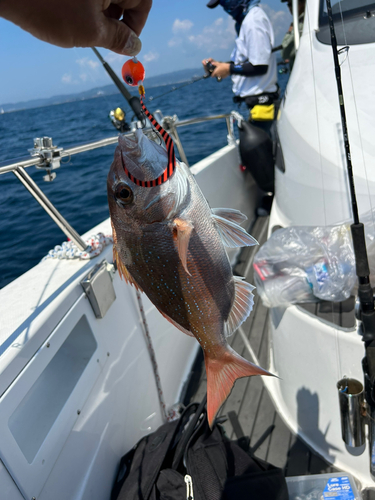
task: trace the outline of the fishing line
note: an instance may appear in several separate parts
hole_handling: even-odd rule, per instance
[[[326,196],[326,192],[324,180],[322,156],[322,150],[320,134],[319,115],[319,111],[317,99],[316,81],[313,48],[313,41],[312,39],[313,33],[311,29],[310,19],[309,2],[306,2],[306,7],[309,30],[310,51],[312,71],[314,94],[315,111],[317,130],[318,146],[322,188],[323,190],[323,210],[325,226],[327,227],[327,217]],[[342,371],[342,364],[340,352],[339,332],[334,321],[334,306],[331,300],[331,323],[335,332],[336,356],[336,365],[338,377],[338,381],[341,377]],[[317,304],[317,309],[319,306],[319,301]]]
[[[98,78],[95,74],[95,77],[92,69],[89,64],[88,66],[87,64],[87,73],[89,74],[90,78],[95,85],[97,85]],[[103,97],[108,107],[110,110],[113,106],[109,101],[105,93],[104,93],[99,97]],[[76,47],[74,47],[74,50],[79,58],[81,59],[81,55]],[[94,130],[91,126],[91,137],[89,138],[93,139],[95,134]]]
[[[360,144],[363,163],[365,172],[366,182],[369,200],[374,234],[375,234],[375,223],[374,214],[371,195],[366,163],[364,153],[360,123],[358,113],[358,109],[356,100],[356,96],[354,86],[349,54],[350,48],[347,43],[346,32],[342,9],[340,0],[339,5],[342,27],[343,31],[345,44],[348,48],[347,56],[349,73],[351,83],[353,99],[356,118],[359,134],[359,138]]]
[[[191,81],[187,82],[182,85],[178,87],[174,87],[170,90],[164,93],[158,95],[154,97],[152,96],[146,101],[149,102],[164,96],[170,93],[180,89],[197,82],[210,77],[211,76],[210,74],[206,74]]]

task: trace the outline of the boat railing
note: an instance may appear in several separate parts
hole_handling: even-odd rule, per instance
[[[60,166],[60,160],[67,157],[118,143],[118,135],[111,137],[89,143],[79,144],[67,149],[53,146],[52,139],[48,137],[34,139],[34,147],[30,152],[32,156],[27,156],[0,162],[0,174],[12,172],[30,193],[69,239],[73,241],[80,250],[87,250],[87,244],[66,220],[30,176],[25,169],[32,166],[46,170],[47,174],[43,179],[51,181],[56,175],[53,171]],[[236,140],[234,133],[234,120],[240,122],[244,118],[236,111],[227,114],[199,117],[180,121],[176,115],[163,117],[161,111],[157,110],[154,114],[159,123],[171,134],[180,156],[181,160],[189,166],[187,158],[176,128],[216,120],[225,119],[228,131],[227,139],[229,144],[234,144]],[[123,136],[131,136],[137,128],[141,127],[141,122],[132,123],[132,130]],[[148,122],[144,130],[146,134],[151,133],[153,129]]]

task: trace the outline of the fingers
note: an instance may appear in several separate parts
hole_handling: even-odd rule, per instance
[[[133,56],[137,55],[140,52],[142,45],[140,40],[133,30],[122,21],[105,17],[102,27],[100,40],[98,45],[118,53]]]
[[[129,9],[125,5],[129,3],[127,0],[123,0],[120,4],[124,9],[124,13],[123,22],[139,36],[145,24],[150,10],[152,5],[152,0],[144,0],[138,1],[138,4]]]

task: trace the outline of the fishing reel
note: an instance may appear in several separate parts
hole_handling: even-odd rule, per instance
[[[216,67],[216,66],[211,63],[211,61],[207,61],[209,60],[205,61],[205,68],[207,72],[208,72],[207,77],[211,76]],[[219,83],[222,79],[222,77],[216,77],[216,78]]]
[[[125,112],[122,108],[118,107],[115,109],[110,111],[109,116],[110,119],[113,125],[119,132],[123,133],[130,130],[130,126],[129,125],[126,121],[126,114]]]

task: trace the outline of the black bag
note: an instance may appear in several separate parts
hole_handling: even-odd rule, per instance
[[[226,438],[220,425],[215,425],[210,431],[204,407],[205,399],[200,405],[193,403],[186,408],[178,421],[164,424],[153,433],[141,439],[136,446],[121,459],[118,475],[112,491],[111,500],[268,500],[288,500],[287,488],[282,470],[254,457],[236,442]]]
[[[271,140],[267,133],[263,130],[246,121],[242,121],[239,127],[239,136],[240,142],[239,147],[241,162],[252,175],[258,186],[263,190],[267,192],[274,192],[274,168],[273,145]]]

